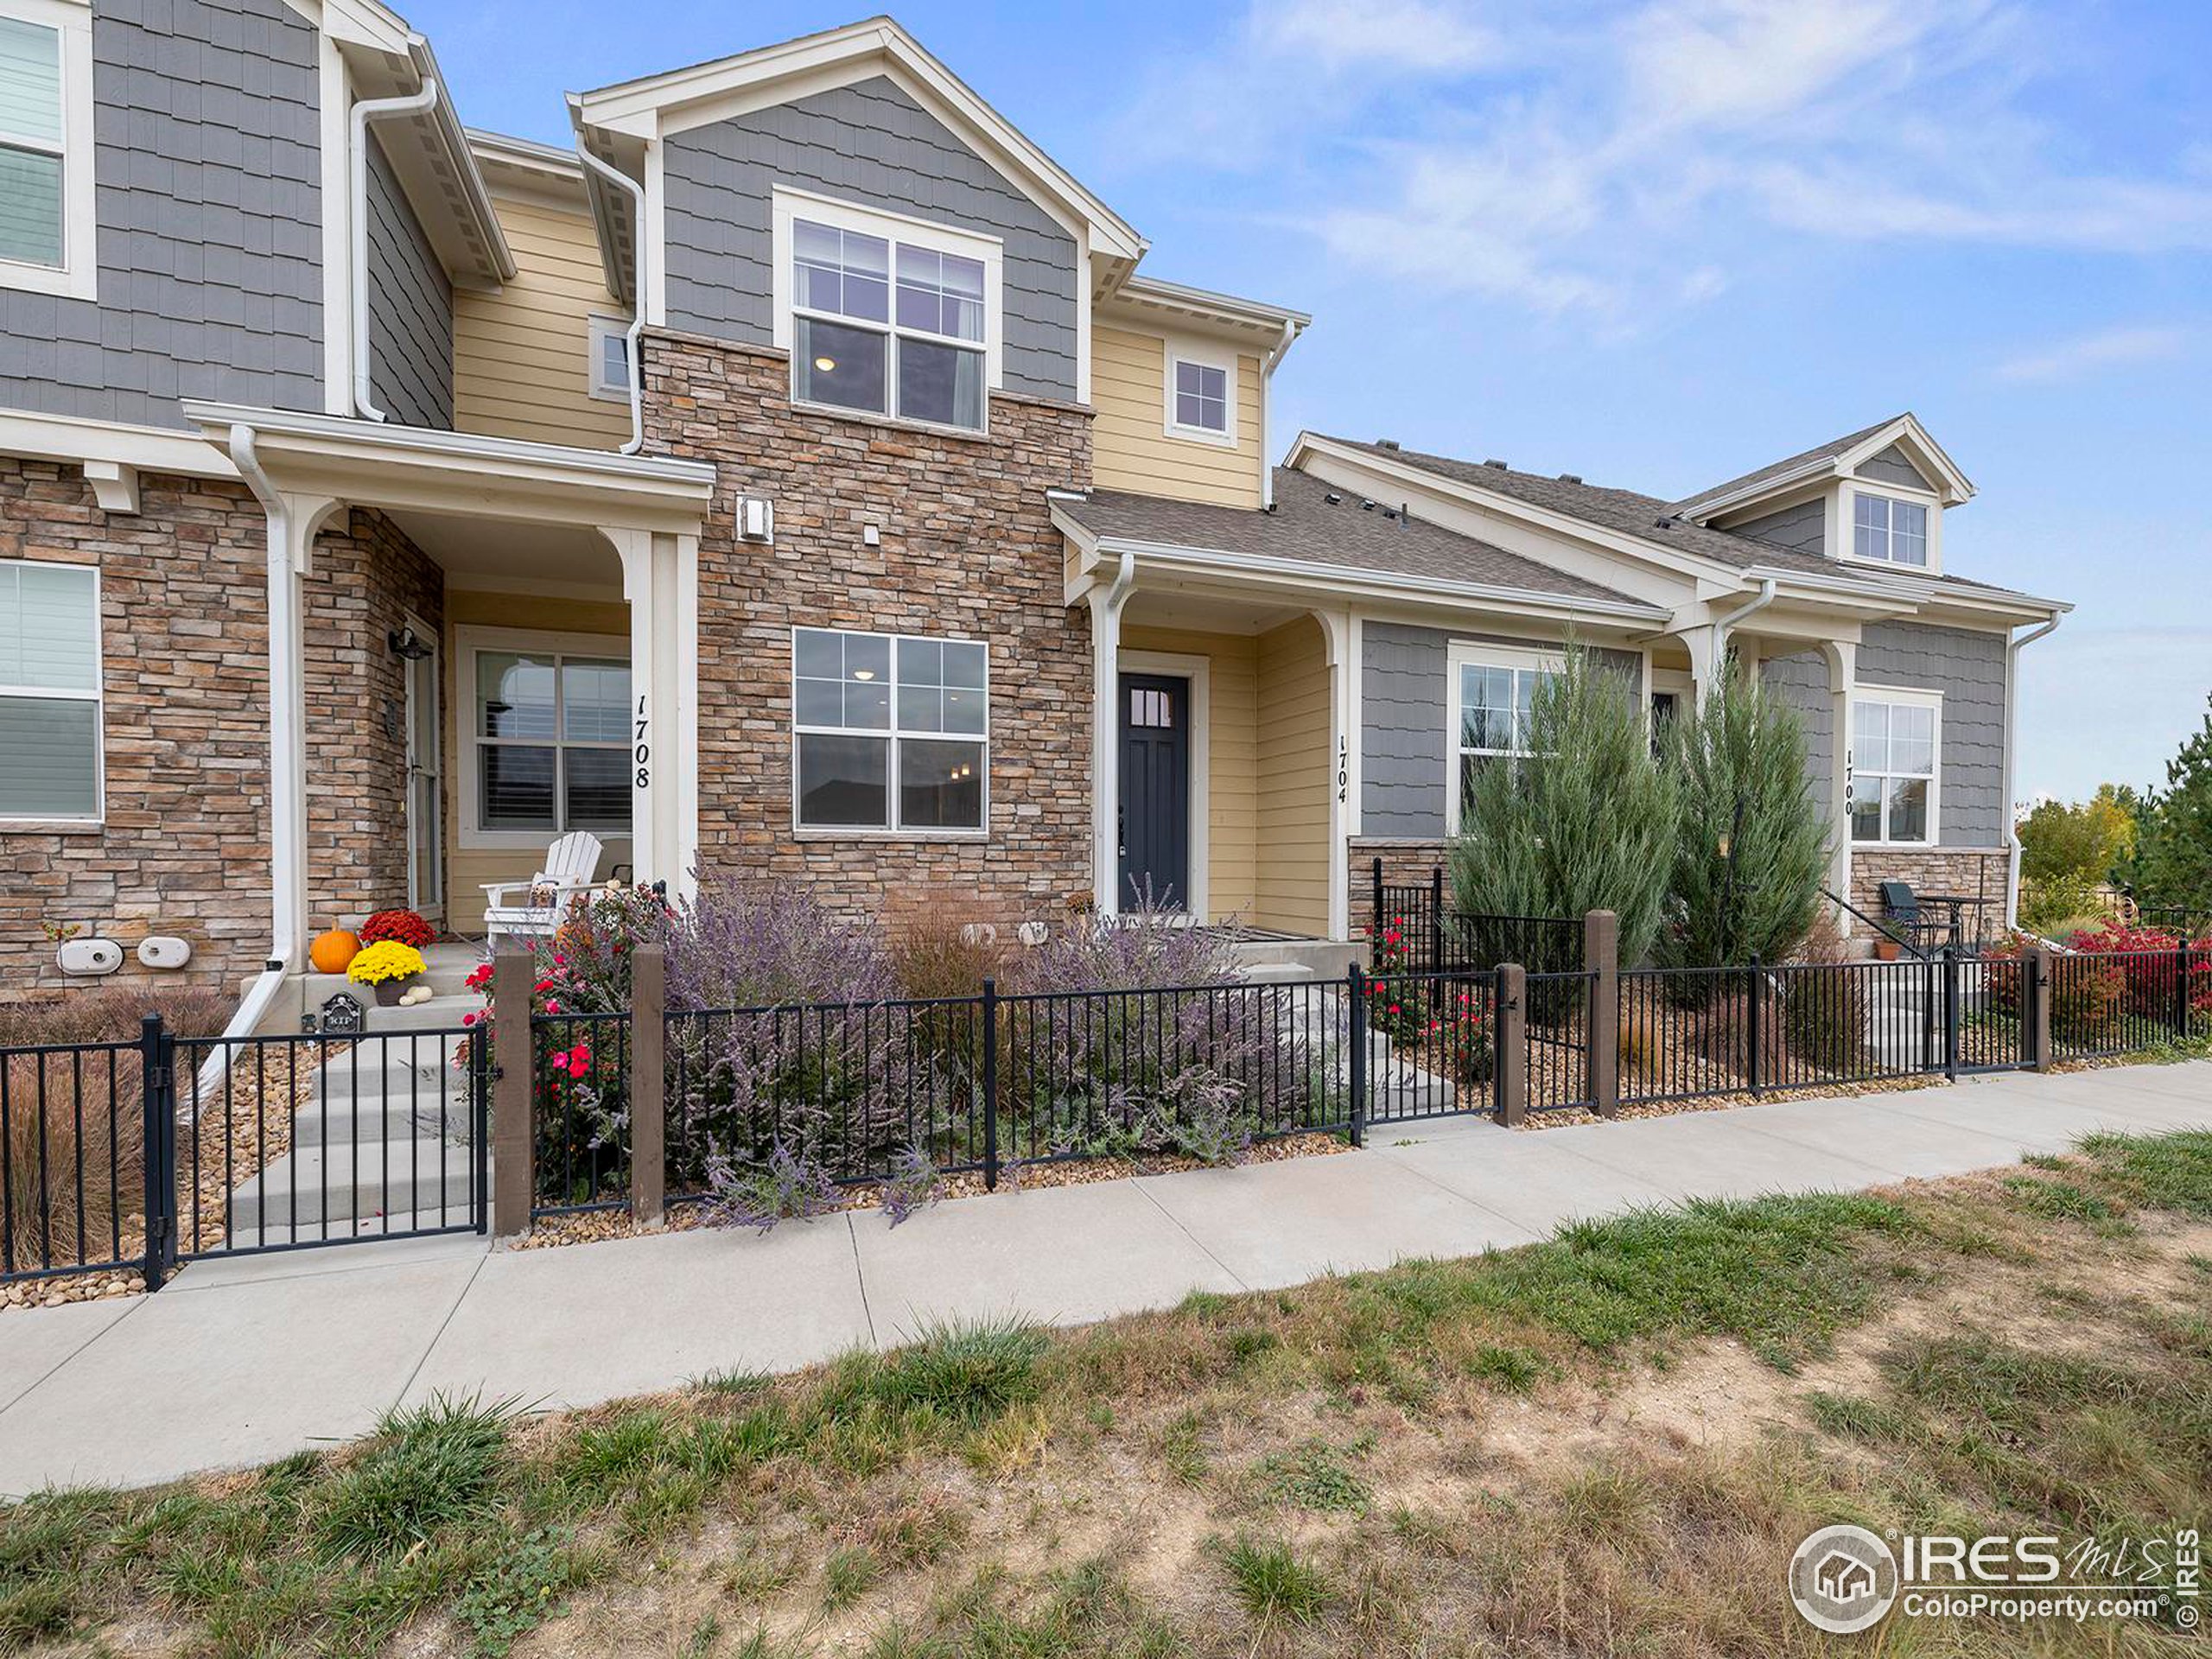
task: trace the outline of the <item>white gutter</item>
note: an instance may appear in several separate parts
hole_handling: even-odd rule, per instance
[[[1759,593],[1743,605],[1714,620],[1710,625],[1713,631],[1713,658],[1716,675],[1723,672],[1729,631],[1738,622],[1772,604],[1777,597],[1777,582],[1770,576],[1762,581]]]
[[[639,347],[644,317],[643,283],[632,277],[632,319],[625,336],[632,436],[617,452],[625,455],[637,454],[643,447],[641,368]],[[645,254],[645,200],[642,186],[590,152],[579,135],[575,154],[586,168],[604,181],[626,193],[632,201],[634,217],[633,257],[641,264]]]
[[[2009,854],[2005,921],[2008,931],[2017,928],[2021,849],[2014,817],[2015,763],[2017,734],[2018,662],[2021,649],[2055,631],[2063,618],[2056,615],[2018,638],[2008,639],[2005,677],[2006,703],[2000,809],[2003,813],[2005,842]]]
[[[356,102],[352,110],[350,161],[350,194],[354,219],[351,240],[353,296],[353,403],[358,416],[381,423],[388,416],[374,404],[369,346],[370,313],[368,280],[367,191],[368,178],[367,130],[370,122],[391,117],[423,113],[436,106],[440,95],[439,82],[427,74],[418,92],[404,97]]]
[[[1282,325],[1280,338],[1263,359],[1262,369],[1262,407],[1260,413],[1260,455],[1262,466],[1262,509],[1271,512],[1274,504],[1273,474],[1274,467],[1270,445],[1272,377],[1276,368],[1297,338],[1301,326],[1295,319],[1287,319]]]

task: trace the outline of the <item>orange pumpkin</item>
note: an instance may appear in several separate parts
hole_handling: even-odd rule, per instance
[[[310,948],[311,963],[317,972],[332,975],[343,974],[362,947],[356,933],[343,930],[331,930],[315,939]]]

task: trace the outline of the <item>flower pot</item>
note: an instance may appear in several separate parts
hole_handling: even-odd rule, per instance
[[[378,982],[374,987],[377,1002],[381,1007],[397,1007],[402,997],[420,978],[420,975],[410,975],[404,977]]]
[[[1882,938],[1874,941],[1874,953],[1876,961],[1892,962],[1898,960],[1901,948],[1898,941],[1892,938]]]

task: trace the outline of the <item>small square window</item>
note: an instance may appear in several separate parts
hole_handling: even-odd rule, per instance
[[[630,325],[626,320],[594,316],[589,320],[588,341],[589,354],[588,391],[593,397],[607,400],[627,402],[631,384],[628,331]]]
[[[1178,358],[1173,360],[1171,394],[1171,423],[1175,428],[1220,436],[1230,436],[1229,373],[1224,365]]]

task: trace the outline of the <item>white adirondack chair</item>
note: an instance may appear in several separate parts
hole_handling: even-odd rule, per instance
[[[486,914],[486,929],[494,942],[502,935],[515,938],[542,937],[553,933],[575,893],[591,889],[602,842],[588,832],[575,831],[556,840],[549,849],[543,867],[528,881],[481,884],[487,897]],[[507,895],[518,892],[525,895],[522,903],[508,903]]]

